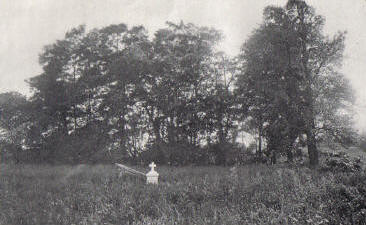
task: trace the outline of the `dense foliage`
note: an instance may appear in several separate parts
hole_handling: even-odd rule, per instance
[[[317,142],[327,140],[339,142],[345,145],[352,143],[354,135],[348,107],[352,102],[352,91],[346,79],[338,71],[344,47],[345,34],[340,32],[333,39],[322,35],[324,19],[302,0],[289,0],[285,7],[267,7],[264,11],[264,21],[245,43],[239,57],[231,57],[215,50],[223,35],[215,29],[182,23],[176,24],[168,22],[166,27],[155,32],[153,38],[149,38],[147,31],[143,26],[129,27],[125,23],[87,31],[83,25],[70,30],[63,39],[45,47],[38,58],[44,72],[28,80],[32,93],[29,99],[14,93],[0,94],[0,102],[3,137],[2,153],[19,161],[61,163],[100,162],[121,160],[144,161],[152,160],[170,164],[208,163],[217,164],[226,164],[239,154],[238,136],[244,132],[253,133],[258,137],[257,158],[271,157],[274,164],[278,154],[285,153],[289,161],[293,161],[296,145],[307,145],[311,165],[318,164]]]
[[[240,102],[248,107],[252,123],[258,130],[259,138],[264,137],[268,144],[268,150],[273,155],[281,151],[287,154],[289,161],[293,159],[293,147],[296,140],[306,136],[306,140],[311,164],[317,164],[318,158],[318,153],[316,145],[317,140],[328,139],[346,144],[352,142],[351,120],[345,112],[352,103],[353,97],[348,81],[338,71],[344,48],[345,33],[340,33],[331,38],[324,36],[322,30],[324,23],[324,18],[316,14],[314,9],[309,6],[303,1],[289,1],[284,8],[276,7],[267,7],[264,11],[264,22],[259,28],[255,30],[247,42],[243,45],[240,57],[243,63],[237,86]]]

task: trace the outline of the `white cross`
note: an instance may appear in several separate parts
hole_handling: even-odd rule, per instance
[[[153,172],[154,170],[154,169],[156,166],[157,165],[153,162],[149,164],[149,168],[150,167]]]

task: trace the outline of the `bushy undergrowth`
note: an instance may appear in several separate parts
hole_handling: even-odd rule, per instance
[[[322,166],[322,170],[328,171],[339,172],[358,172],[360,171],[362,167],[362,163],[360,158],[355,158],[351,157],[345,153],[343,152],[340,152],[336,153],[325,153],[325,161]]]
[[[119,171],[113,166],[106,165],[50,166],[38,166],[32,165],[14,166],[2,164],[0,182],[0,224],[38,224],[68,224],[158,224],[366,224],[366,177],[365,172],[347,173],[313,170],[303,167],[252,165],[234,168],[222,167],[183,167],[179,168],[165,167],[157,168],[160,175],[159,185],[146,185],[143,179],[126,175],[118,178]]]

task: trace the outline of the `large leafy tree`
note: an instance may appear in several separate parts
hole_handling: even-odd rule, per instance
[[[244,109],[248,109],[248,114],[243,116],[250,116],[246,120],[257,128],[260,142],[261,142],[261,136],[266,136],[268,147],[273,154],[282,149],[286,150],[291,161],[291,152],[286,143],[293,141],[299,131],[298,126],[298,122],[294,115],[297,111],[295,105],[298,100],[296,92],[296,81],[290,71],[289,65],[291,62],[288,56],[287,43],[282,39],[288,39],[289,33],[272,26],[263,25],[257,30],[253,34],[243,47],[240,57],[243,63],[240,75],[237,84],[238,99]],[[259,146],[259,153],[261,154],[261,146]]]
[[[145,96],[144,102],[147,114],[152,125],[155,138],[159,142],[188,142],[194,145],[199,143],[199,135],[200,130],[205,129],[202,121],[205,114],[205,110],[204,100],[208,94],[208,90],[212,87],[207,87],[212,75],[209,70],[210,60],[214,52],[214,47],[221,38],[221,35],[218,31],[204,27],[198,27],[192,24],[182,24],[167,23],[168,27],[157,31],[153,41],[154,57],[152,61],[151,72],[150,76],[146,77],[144,86]]]
[[[321,113],[321,108],[325,109],[324,102],[328,102],[328,110],[333,111],[333,121],[339,120],[345,102],[350,102],[351,92],[346,80],[337,70],[342,58],[344,46],[344,33],[340,33],[331,38],[325,36],[322,32],[324,18],[316,14],[314,9],[301,0],[289,0],[285,7],[267,7],[264,11],[264,22],[253,34],[243,47],[241,59],[245,62],[238,87],[243,87],[241,93],[245,96],[244,101],[249,106],[251,115],[260,126],[265,125],[265,132],[269,148],[277,148],[286,149],[289,160],[292,158],[291,147],[298,135],[306,134],[310,162],[311,166],[318,164],[318,152],[316,144],[316,132],[319,126],[325,125],[323,131],[327,129],[334,134],[335,127],[330,127],[326,114]]]
[[[51,140],[57,140],[54,136],[60,135],[64,138],[72,135],[82,137],[86,131],[97,134],[101,132],[110,133],[111,141],[116,143],[117,148],[125,150],[130,138],[127,131],[133,128],[128,123],[136,124],[131,115],[135,112],[136,99],[134,93],[138,86],[139,78],[145,71],[145,60],[144,51],[148,45],[147,34],[143,27],[134,27],[130,29],[124,24],[110,26],[100,29],[96,29],[86,32],[84,26],[73,29],[65,35],[64,39],[46,47],[44,51],[40,56],[40,61],[43,66],[43,73],[29,80],[29,84],[34,91],[31,101],[39,110],[39,128],[45,136],[49,136]],[[79,155],[83,154],[83,150],[79,149],[74,154]],[[102,135],[100,142],[104,142],[105,137]],[[73,141],[79,141],[75,137]],[[55,146],[53,143],[50,147]]]
[[[77,129],[77,118],[80,113],[78,110],[77,105],[83,102],[81,91],[82,90],[79,82],[81,66],[77,62],[78,57],[76,54],[79,45],[85,33],[85,26],[80,26],[65,34],[65,39],[56,41],[55,43],[47,46],[39,57],[39,61],[43,68],[43,72],[40,75],[30,78],[28,82],[34,95],[30,98],[34,108],[38,108],[38,121],[40,125],[39,128],[44,132],[50,133],[55,132],[61,132],[66,134],[72,129]],[[74,127],[70,128],[70,121],[72,117]]]
[[[146,30],[142,27],[134,27],[130,29],[118,29],[112,26],[102,30],[105,35],[112,35],[116,48],[109,56],[109,61],[106,68],[106,75],[105,77],[108,81],[101,95],[102,100],[98,108],[105,121],[108,121],[110,129],[114,131],[112,136],[115,141],[132,156],[137,152],[130,151],[131,145],[137,147],[135,142],[141,142],[140,131],[146,126],[140,103],[141,95],[140,90],[144,79],[149,75],[149,61],[152,57],[151,53],[151,45],[148,39]]]
[[[352,92],[347,81],[338,71],[341,64],[344,47],[345,33],[339,33],[332,38],[329,38],[322,34],[322,30],[324,23],[324,18],[315,14],[315,10],[303,1],[299,0],[290,0],[286,6],[287,14],[292,27],[296,34],[297,42],[299,51],[297,57],[299,61],[298,66],[298,73],[301,77],[304,91],[304,102],[303,107],[304,111],[305,131],[307,138],[307,143],[309,154],[310,162],[313,166],[318,163],[318,153],[316,145],[316,130],[320,123],[327,124],[326,117],[322,116],[324,120],[317,124],[317,119],[321,114],[316,110],[323,106],[322,102],[330,101],[333,109],[329,108],[333,112],[336,117],[341,118],[345,103],[352,103]],[[328,129],[328,134],[335,136],[335,131],[335,127]],[[333,120],[335,125],[340,124]]]

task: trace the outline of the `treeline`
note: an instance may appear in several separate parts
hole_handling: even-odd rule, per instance
[[[289,161],[293,160],[294,146],[299,143],[307,146],[311,165],[318,164],[317,142],[327,140],[348,144],[352,143],[354,135],[348,109],[353,99],[351,88],[343,75],[338,72],[344,48],[345,33],[340,33],[331,38],[322,34],[324,18],[316,14],[314,9],[301,0],[289,0],[285,7],[267,7],[264,11],[264,20],[243,45],[239,55],[232,58],[216,49],[223,36],[218,30],[184,23],[175,24],[168,22],[166,27],[155,32],[153,38],[149,38],[147,30],[142,26],[132,27],[122,24],[87,31],[82,25],[66,33],[65,38],[45,47],[38,59],[44,71],[40,74],[27,80],[33,94],[27,99],[17,93],[5,93],[0,95],[2,138],[2,158],[12,158],[17,161],[28,160],[35,162],[97,162],[119,160],[144,161],[154,160],[161,163],[208,163],[225,164],[231,158],[237,158],[238,136],[241,132],[249,132],[259,140],[255,151],[259,160],[270,156],[275,164],[276,154],[285,153]]]

